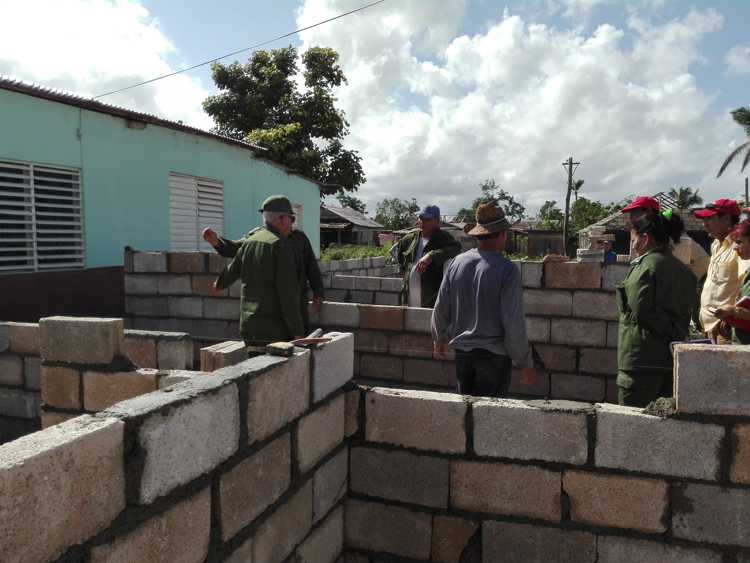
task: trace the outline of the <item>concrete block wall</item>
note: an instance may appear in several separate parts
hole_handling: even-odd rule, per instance
[[[325,297],[325,301],[397,306],[400,302],[400,294],[403,281],[398,277],[379,277],[336,274],[324,276]]]
[[[366,258],[343,260],[319,261],[319,266],[324,278],[324,283],[327,276],[340,275],[348,275],[366,277],[384,277],[398,275],[398,265],[386,264],[386,257],[373,257],[371,258]]]
[[[0,326],[0,444],[40,429],[39,413],[40,399],[40,365],[38,335],[38,326],[32,323],[2,322]]]
[[[343,504],[348,488],[348,446],[345,435],[352,425],[346,385],[351,378],[351,335],[340,335],[326,347],[328,356],[317,363],[311,357],[321,351],[298,350],[292,358],[261,356],[215,372],[215,377],[188,377],[180,383],[115,404],[96,415],[83,415],[0,446],[0,519],[4,524],[0,545],[4,562],[47,561],[169,561],[192,562],[215,561],[281,563],[289,560],[328,563],[339,560],[343,550]],[[121,340],[121,320],[89,320],[54,318],[40,322],[43,365],[70,371],[116,359]],[[96,350],[84,344],[89,341],[100,343]]]
[[[571,561],[578,563],[619,563],[625,561],[717,563],[747,561],[750,556],[750,521],[745,517],[750,507],[750,458],[746,441],[750,407],[742,417],[697,414],[665,419],[644,414],[640,409],[563,401],[529,401],[471,398],[442,393],[384,388],[364,388],[350,401],[357,414],[350,445],[350,492],[345,511],[345,542],[352,561],[415,561],[458,562],[462,555],[470,561],[528,563]]]

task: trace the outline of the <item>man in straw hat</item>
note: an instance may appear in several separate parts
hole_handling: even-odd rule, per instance
[[[438,355],[446,355],[448,345],[455,349],[458,392],[462,394],[501,397],[507,395],[510,385],[512,362],[522,368],[522,384],[533,385],[536,381],[536,374],[526,331],[521,278],[518,268],[502,254],[504,250],[510,225],[497,202],[492,201],[479,206],[476,212],[476,226],[467,233],[478,239],[479,247],[459,255],[447,266],[432,317],[432,330],[435,350]]]

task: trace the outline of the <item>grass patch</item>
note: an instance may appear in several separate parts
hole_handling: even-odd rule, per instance
[[[321,251],[321,260],[325,261],[355,259],[361,258],[378,257],[384,256],[388,258],[392,244],[387,242],[384,246],[354,245],[342,245],[332,244]]]

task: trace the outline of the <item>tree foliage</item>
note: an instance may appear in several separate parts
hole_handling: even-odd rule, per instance
[[[341,206],[344,207],[350,208],[362,214],[366,214],[366,204],[360,199],[354,196],[348,194],[342,191],[339,191],[336,196],[336,198]]]
[[[413,197],[410,201],[397,198],[386,198],[377,204],[376,209],[375,221],[381,224],[388,230],[400,230],[412,226],[415,221],[416,214],[419,210],[419,206]]]
[[[680,186],[679,188],[674,188],[670,189],[669,194],[676,202],[676,205],[678,209],[684,210],[699,206],[703,203],[703,199],[699,194],[699,189],[693,190],[693,188],[684,186]]]
[[[571,205],[570,212],[570,228],[569,233],[572,235],[585,228],[618,211],[624,207],[623,203],[612,203],[605,205],[598,201],[590,200],[584,197],[580,197]]]
[[[344,147],[343,141],[350,131],[343,111],[336,108],[333,89],[345,83],[346,79],[338,63],[339,54],[333,49],[316,47],[308,50],[301,57],[303,88],[299,84],[298,76],[300,72],[297,49],[290,47],[268,51],[256,51],[245,65],[238,62],[226,65],[217,62],[212,65],[212,77],[220,92],[203,101],[204,110],[214,119],[216,132],[238,139],[243,139],[267,149],[266,157],[323,183],[336,184],[344,191],[353,191],[366,181],[359,154]]]
[[[747,142],[743,143],[737,147],[730,153],[721,166],[718,172],[717,177],[721,176],[726,169],[743,151],[745,152],[740,171],[743,172],[750,163],[750,107],[741,107],[732,111],[731,114],[734,121],[744,129],[746,135],[749,139]]]
[[[553,201],[547,200],[539,210],[538,217],[539,222],[538,227],[545,230],[558,230],[562,228],[564,216],[562,211],[557,206],[557,202]]]
[[[513,195],[501,188],[494,179],[488,179],[480,184],[481,196],[474,200],[470,208],[462,208],[457,214],[459,218],[465,221],[470,222],[474,221],[477,207],[482,204],[494,200],[502,207],[508,219],[511,223],[516,222],[524,218],[526,214],[526,209],[520,202],[516,201]]]

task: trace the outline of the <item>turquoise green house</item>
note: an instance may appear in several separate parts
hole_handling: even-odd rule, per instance
[[[0,75],[0,273],[122,266],[124,246],[140,250],[209,250],[199,235],[207,225],[234,239],[260,223],[259,204],[270,194],[288,195],[298,213],[298,221],[316,249],[319,245],[320,186],[314,181],[263,158],[263,150],[246,143],[149,115],[5,78]]]

